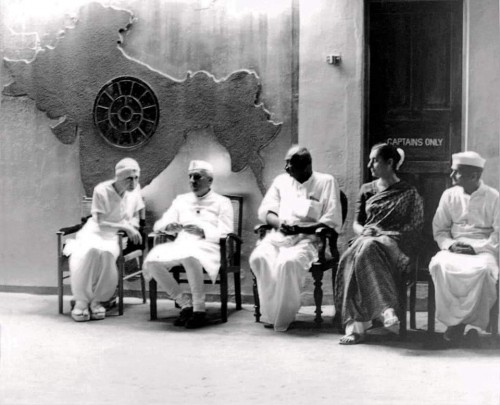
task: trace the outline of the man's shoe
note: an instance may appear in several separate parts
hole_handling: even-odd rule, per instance
[[[177,327],[185,326],[187,321],[193,316],[193,308],[191,307],[186,307],[181,310],[179,315],[178,318],[176,318],[174,322],[174,326],[179,326]]]
[[[444,340],[446,341],[453,346],[456,346],[460,344],[462,340],[464,331],[466,326],[465,324],[457,324],[459,325],[450,326],[448,327],[443,336]]]
[[[185,327],[188,329],[194,329],[202,327],[207,325],[208,323],[205,312],[193,312],[192,317],[186,322]]]

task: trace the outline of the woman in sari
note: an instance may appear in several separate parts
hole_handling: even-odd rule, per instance
[[[387,144],[378,144],[373,147],[370,154],[368,166],[376,180],[362,185],[356,205],[355,220],[353,226],[356,237],[340,259],[334,294],[336,310],[340,312],[345,329],[345,336],[341,338],[339,343],[346,345],[359,343],[364,340],[365,332],[371,325],[371,320],[382,319],[384,327],[394,331],[400,323],[397,314],[400,305],[398,299],[398,283],[402,272],[406,271],[409,261],[408,254],[411,250],[412,245],[418,238],[423,222],[423,208],[422,199],[414,187],[399,179],[397,171],[404,159],[403,151]]]
[[[71,278],[71,287],[75,303],[71,316],[76,322],[105,319],[106,311],[102,303],[109,300],[114,294],[118,281],[118,275],[116,260],[119,254],[119,249],[117,231],[124,231],[132,244],[141,244],[142,238],[139,229],[139,212],[145,208],[138,185],[140,170],[138,163],[134,159],[126,158],[118,162],[115,168],[115,178],[98,184],[94,189],[93,194],[91,216],[80,231],[76,234],[76,238],[66,244],[64,253],[70,256],[69,263]]]

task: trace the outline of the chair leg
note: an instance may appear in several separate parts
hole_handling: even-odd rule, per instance
[[[143,302],[144,303],[146,303],[147,300],[146,295],[146,289],[145,280],[143,274],[141,273],[140,275],[141,287]]]
[[[228,281],[227,270],[225,269],[221,269],[220,274],[220,286],[221,308],[221,319],[223,323],[227,322],[228,314]]]
[[[61,264],[62,258],[59,258],[58,273],[58,308],[59,314],[63,314],[63,297],[64,293],[63,288],[64,288],[63,281],[63,277],[62,262]]]
[[[401,282],[400,289],[399,294],[400,292],[400,302],[401,310],[399,318],[400,318],[400,322],[399,335],[402,340],[406,339],[407,335],[407,298],[408,300],[407,293],[407,287],[405,278],[403,276],[403,280]]]
[[[124,309],[124,279],[123,281],[124,275],[124,265],[123,256],[118,259],[118,297],[119,301],[118,308],[118,312],[120,316],[123,315]]]
[[[430,275],[429,274],[428,285],[427,310],[428,312],[428,330],[427,328],[428,333],[434,333],[435,329],[435,290],[433,281]]]
[[[261,313],[260,312],[260,302],[256,278],[252,270],[253,287],[254,307],[254,312],[255,322],[260,322]]]
[[[235,295],[236,309],[241,311],[242,307],[241,284],[241,275],[239,271],[233,273],[234,277]]]
[[[497,282],[497,299],[494,304],[490,311],[490,331],[492,335],[492,336],[496,337],[498,335],[498,331],[499,303],[499,285]]]
[[[414,330],[416,329],[416,297],[417,287],[417,283],[418,282],[414,281],[410,289],[410,328]]]
[[[311,271],[314,281],[314,297],[316,309],[315,311],[316,315],[315,320],[316,326],[320,327],[323,321],[321,314],[322,314],[322,303],[323,295],[322,286],[323,270],[319,267],[312,265]]]
[[[149,283],[150,308],[150,319],[153,320],[157,320],[157,284],[156,280],[152,279]]]

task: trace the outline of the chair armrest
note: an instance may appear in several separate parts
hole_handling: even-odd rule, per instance
[[[332,258],[332,259],[337,260],[339,256],[337,245],[338,234],[334,229],[325,225],[316,229],[315,233],[319,240],[318,253],[319,262],[326,262],[326,248],[328,244]]]
[[[337,235],[336,231],[332,228],[329,227],[325,225],[324,226],[318,227],[315,231],[316,236],[317,236],[320,238],[330,238],[335,236],[336,235]]]
[[[161,231],[157,232],[153,232],[149,233],[147,237],[148,241],[148,250],[152,250],[151,249],[158,244],[168,242],[166,241],[171,241],[175,239],[175,236],[166,233]]]
[[[233,233],[228,233],[225,237],[221,237],[219,240],[219,243],[222,244],[232,240],[241,245],[243,242],[242,240],[237,234]]]
[[[267,232],[272,229],[272,226],[267,224],[259,224],[254,227],[254,233],[259,235],[259,239],[263,239]]]
[[[61,228],[57,233],[63,235],[63,236],[75,233],[79,231],[83,226],[83,224],[81,223],[79,224],[78,224],[68,227]]]

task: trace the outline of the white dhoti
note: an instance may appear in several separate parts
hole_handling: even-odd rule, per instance
[[[191,302],[184,297],[181,289],[169,270],[173,267],[182,265],[185,269],[192,296],[192,303],[194,311],[205,311],[205,297],[203,269],[207,272],[213,283],[216,279],[220,268],[220,245],[206,240],[185,232],[181,232],[173,242],[166,243],[158,245],[150,251],[146,259],[144,265],[144,276],[148,279],[154,278],[167,293],[172,298],[182,307],[191,306]]]
[[[77,234],[75,239],[68,241],[65,247],[64,253],[70,256],[69,260],[71,288],[75,300],[84,304],[89,304],[93,302],[101,302],[109,300],[113,295],[116,289],[118,282],[118,274],[116,264],[116,260],[119,254],[118,237],[115,231],[100,231],[97,225],[93,222],[89,221]]]
[[[307,273],[311,265],[317,258],[317,249],[315,243],[309,239],[303,239],[291,246],[277,246],[272,239],[274,233],[270,233],[260,242],[250,256],[250,266],[257,280],[262,317],[262,321],[273,324],[275,331],[286,331],[296,315],[301,305],[301,291]]]
[[[443,250],[434,256],[430,262],[429,269],[435,285],[436,307],[436,318],[447,326],[453,326],[461,323],[476,326],[485,330],[489,322],[490,310],[497,300],[497,284],[499,269],[495,257],[490,253],[482,253],[475,255],[468,255],[455,253]]]

